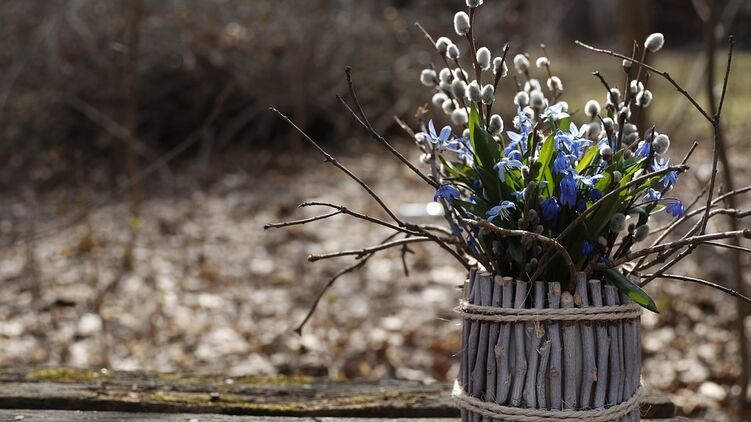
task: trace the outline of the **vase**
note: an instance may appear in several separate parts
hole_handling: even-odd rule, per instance
[[[588,279],[584,273],[577,274],[575,285],[563,289],[560,282],[536,281],[532,283],[473,269],[464,285],[463,297],[456,310],[463,319],[460,370],[452,393],[464,421],[488,420],[539,421],[584,420],[599,421],[639,421],[640,417],[639,407],[641,359],[641,307],[619,292],[615,286],[597,279]]]

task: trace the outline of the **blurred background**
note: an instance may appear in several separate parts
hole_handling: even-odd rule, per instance
[[[335,378],[395,378],[445,382],[456,376],[459,324],[452,312],[464,274],[436,248],[415,246],[406,276],[398,253],[375,256],[364,270],[345,276],[330,290],[300,337],[292,332],[327,279],[350,262],[345,259],[307,263],[307,253],[356,248],[382,240],[383,231],[340,217],[287,230],[263,231],[263,223],[311,216],[296,206],[307,200],[325,200],[377,215],[379,211],[358,188],[326,164],[267,107],[275,105],[350,167],[396,207],[430,201],[433,193],[355,126],[334,95],[347,93],[343,69],[351,65],[361,101],[375,127],[416,163],[417,149],[392,118],[397,115],[417,130],[416,110],[430,101],[431,92],[419,83],[419,71],[440,59],[413,23],[418,21],[434,36],[454,37],[451,16],[465,5],[462,0],[212,0],[107,0],[6,0],[0,3],[0,218],[0,366],[43,365],[231,374],[305,374]],[[722,81],[728,33],[736,36],[737,48],[723,117],[733,178],[738,186],[751,182],[748,164],[751,99],[751,2],[699,0],[486,0],[477,19],[477,41],[498,55],[505,44],[538,58],[544,44],[554,72],[561,76],[570,110],[579,110],[590,97],[604,103],[601,84],[590,74],[597,69],[615,86],[623,80],[619,61],[574,46],[575,39],[630,54],[632,43],[655,31],[665,33],[666,46],[651,63],[666,70],[703,104]],[[731,418],[726,408],[743,393],[739,331],[747,323],[730,298],[702,287],[658,280],[649,287],[662,313],[644,315],[644,380],[670,395],[684,414],[716,420]],[[655,95],[646,120],[672,137],[674,157],[679,157],[695,140],[701,144],[678,194],[688,203],[705,184],[710,172],[711,128],[669,84],[653,75],[650,86]],[[699,248],[679,269],[733,287],[728,250]],[[510,123],[514,90],[506,79],[499,90],[504,119]],[[433,108],[428,116],[443,121],[443,113]],[[751,203],[750,195],[741,195],[738,207]]]

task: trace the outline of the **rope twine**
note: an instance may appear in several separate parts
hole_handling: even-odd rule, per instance
[[[583,420],[595,422],[604,422],[616,420],[639,408],[639,401],[642,391],[641,387],[626,401],[603,409],[583,410],[558,410],[530,409],[500,405],[493,402],[487,402],[467,395],[458,382],[455,382],[452,396],[458,407],[489,418],[527,422],[540,421],[549,421],[558,422],[568,420]]]
[[[561,321],[607,321],[636,319],[641,316],[642,309],[640,305],[633,303],[611,306],[597,306],[577,308],[567,308],[521,309],[485,306],[471,304],[465,300],[461,300],[460,305],[453,309],[464,319],[498,322]]]

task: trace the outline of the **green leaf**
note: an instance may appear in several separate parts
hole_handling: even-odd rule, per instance
[[[599,151],[598,148],[593,146],[594,147],[590,147],[579,162],[576,169],[577,173],[581,173],[585,169],[590,166],[594,159],[597,155]]]
[[[539,161],[541,165],[537,179],[538,182],[545,181],[547,182],[544,188],[547,193],[546,197],[549,198],[553,195],[553,191],[555,187],[555,183],[551,169],[554,151],[554,135],[550,134],[544,141],[540,152]]]
[[[623,293],[636,303],[653,312],[659,313],[655,303],[651,297],[647,293],[625,276],[619,271],[614,269],[607,269],[603,271],[604,277],[610,281]]]
[[[482,127],[479,115],[475,106],[473,105],[470,112],[469,121],[470,136],[474,153],[476,157],[478,166],[479,166],[491,172],[493,171],[493,166],[497,157],[498,145],[495,141]]]

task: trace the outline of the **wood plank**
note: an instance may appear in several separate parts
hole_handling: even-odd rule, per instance
[[[451,386],[445,383],[429,384],[408,381],[350,382],[339,382],[307,377],[228,377],[209,375],[195,375],[66,369],[0,369],[0,409],[10,409],[106,411],[241,415],[311,417],[452,418],[460,416],[450,397]],[[644,397],[642,411],[645,418],[668,418],[675,415],[675,407],[664,395],[648,392]]]

